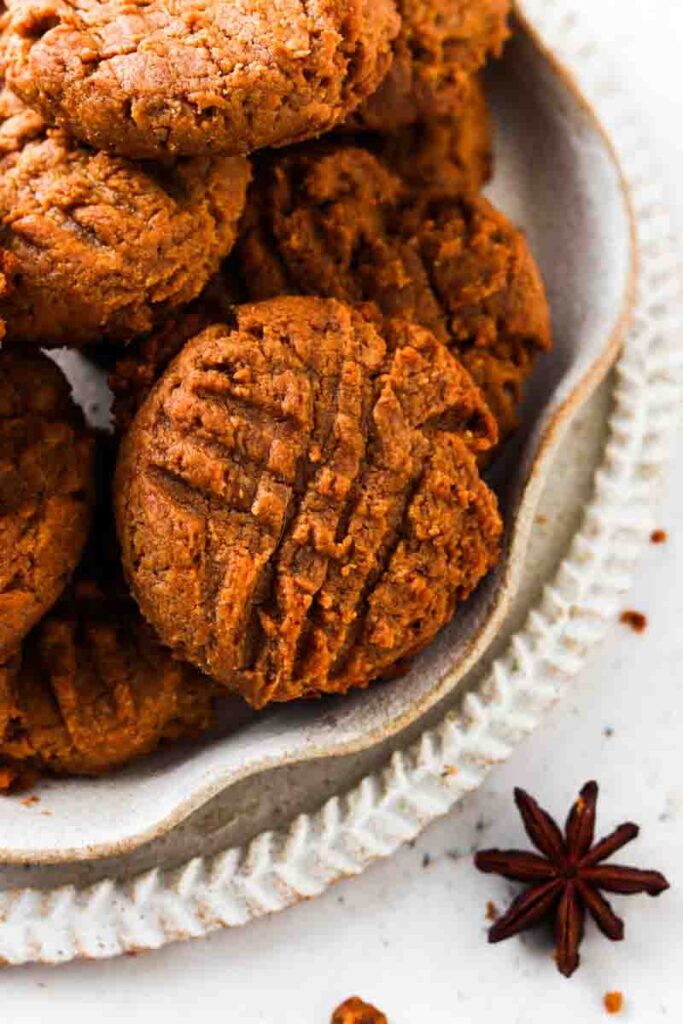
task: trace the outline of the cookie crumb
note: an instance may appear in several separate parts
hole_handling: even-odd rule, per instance
[[[626,610],[620,614],[620,622],[625,625],[631,628],[633,632],[640,634],[644,633],[647,628],[648,624],[647,616],[640,612],[633,610]]]
[[[422,860],[422,867],[426,869],[430,866],[431,862],[431,856],[429,853],[425,853]]]
[[[496,904],[492,901],[488,901],[486,907],[486,920],[490,922],[495,922],[499,916],[499,912]]]
[[[614,728],[610,726],[606,726],[603,731],[603,735],[607,738],[612,738],[614,735]]]
[[[614,1015],[621,1013],[624,1005],[624,999],[623,994],[619,991],[612,991],[605,994],[604,999],[604,1006],[607,1013]]]
[[[650,539],[652,544],[659,545],[666,543],[668,539],[668,532],[662,529],[657,529],[652,532]]]
[[[20,801],[23,807],[30,807],[40,802],[40,797],[34,794],[30,794],[25,798]]]
[[[386,1016],[374,1006],[366,1003],[357,997],[351,997],[339,1006],[334,1012],[331,1019],[331,1024],[389,1024]]]

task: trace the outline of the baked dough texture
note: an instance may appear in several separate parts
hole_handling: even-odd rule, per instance
[[[335,134],[335,138],[349,145],[366,148],[377,157],[411,189],[421,192],[430,191],[436,194],[453,195],[480,190],[490,180],[493,164],[493,124],[483,84],[478,75],[470,83],[466,101],[459,111],[448,113],[399,127],[389,132],[350,130],[348,126]]]
[[[13,653],[0,660],[0,789],[15,789],[41,774],[101,775],[155,750],[160,744],[198,735],[213,724],[217,687],[194,668],[176,661],[141,616],[123,580],[112,510],[111,484],[117,446],[100,435],[93,475],[96,495],[93,523],[83,556],[64,594]]]
[[[237,298],[231,288],[230,275],[220,273],[214,276],[197,300],[169,316],[156,330],[133,340],[124,350],[112,368],[108,378],[110,388],[113,394],[112,413],[116,431],[121,435],[128,429],[137,411],[160,376],[188,341],[212,324],[232,322]]]
[[[6,47],[9,84],[27,103],[89,145],[136,159],[214,153],[244,154],[265,146],[282,146],[324,133],[345,119],[380,84],[392,61],[392,42],[401,27],[394,0],[304,0],[152,0],[131,4],[123,0],[9,0],[10,31]]]
[[[80,775],[101,775],[153,751],[162,743],[199,735],[212,725],[216,688],[195,669],[175,661],[140,616],[132,601],[102,588],[96,580],[81,577],[27,638],[20,653],[0,664],[0,788],[9,788],[29,772]]]
[[[4,350],[0,351],[0,659],[13,649],[60,595],[79,561],[88,534],[92,508],[93,440],[71,398],[69,386],[57,366],[43,354],[22,354]]]
[[[235,325],[213,326],[188,343],[149,395],[122,444],[116,478],[115,504],[125,572],[143,613],[169,648],[260,708],[270,702],[348,691],[388,674],[427,645],[498,559],[501,524],[495,497],[479,477],[475,455],[495,443],[496,425],[470,377],[428,330],[397,320],[376,326],[337,301],[293,297],[237,308]]]
[[[150,330],[173,309],[188,303],[198,295],[234,243],[250,176],[250,163],[242,157],[205,157],[181,161],[174,165],[140,164],[94,151],[52,128],[6,87],[0,91],[0,245],[7,249],[6,271],[14,285],[0,301],[0,317],[5,318],[9,340],[44,347],[63,345],[78,347],[103,339],[124,341]]]
[[[540,274],[523,233],[479,194],[446,195],[432,189],[414,190],[367,150],[325,141],[258,160],[231,272],[241,276],[244,290],[253,301],[284,294],[311,293],[346,301],[382,316],[398,316],[427,327],[456,354],[480,387],[496,417],[502,439],[516,429],[524,384],[532,370],[538,353],[552,346],[549,308]]]
[[[397,0],[403,25],[394,46],[394,59],[390,70],[379,88],[362,106],[352,121],[372,130],[390,132],[404,125],[460,113],[467,104],[472,76],[481,69],[490,57],[499,55],[508,36],[509,0]]]

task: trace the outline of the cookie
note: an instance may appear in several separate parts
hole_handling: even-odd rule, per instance
[[[188,343],[150,393],[123,442],[116,474],[115,503],[123,562],[134,597],[164,643],[258,708],[267,704],[366,686],[426,646],[498,559],[501,524],[495,497],[479,477],[475,455],[495,443],[495,423],[467,373],[428,330],[396,319],[377,327],[338,301],[288,297],[236,309],[235,325],[213,326]]]
[[[351,137],[355,144],[368,149],[406,183],[410,189],[444,195],[456,195],[480,190],[491,177],[493,162],[493,125],[483,85],[476,77],[472,82],[467,101],[461,111],[410,124],[389,133],[357,133]]]
[[[362,106],[351,122],[375,131],[390,132],[404,125],[457,114],[468,104],[472,76],[481,69],[489,57],[499,55],[508,35],[509,0],[397,0],[402,19],[401,31],[394,45],[395,56],[391,69],[377,91]]]
[[[148,331],[170,311],[196,298],[233,244],[250,174],[249,161],[240,157],[206,157],[180,161],[175,166],[140,165],[93,150],[70,139],[63,131],[49,127],[5,87],[0,94],[0,245],[7,249],[14,286],[0,301],[0,316],[6,320],[8,340],[44,347],[63,345],[80,347],[101,339],[124,340]]]
[[[0,353],[0,658],[12,650],[61,594],[79,560],[90,527],[92,501],[93,442],[80,413],[72,401],[68,384],[55,364],[42,354],[18,354],[3,349]]]
[[[80,578],[26,639],[21,654],[0,664],[0,789],[9,787],[28,772],[98,776],[155,750],[161,743],[197,736],[210,727],[214,720],[215,687],[199,672],[174,660],[140,616],[132,600],[105,591],[94,579]]]
[[[120,767],[170,742],[200,735],[213,724],[219,713],[222,731],[235,729],[251,715],[245,703],[235,698],[225,698],[212,681],[188,665],[176,661],[141,616],[124,582],[112,511],[111,483],[117,445],[111,438],[99,436],[96,469],[96,504],[89,539],[75,575],[60,600],[31,632],[15,655],[0,660],[0,789],[14,789],[37,774],[100,775]]]
[[[184,5],[168,0],[155,0],[132,7],[123,0],[9,0],[10,30],[7,45],[8,84],[31,106],[90,145],[136,159],[214,153],[244,154],[264,146],[280,146],[318,135],[344,120],[380,84],[392,61],[391,43],[401,27],[394,0],[245,0]]]
[[[239,275],[250,299],[259,300],[285,294],[309,293],[367,306],[380,315],[402,317],[427,327],[457,355],[482,389],[498,421],[502,438],[515,430],[524,384],[533,368],[537,354],[552,345],[549,310],[540,274],[523,234],[484,198],[474,194],[440,196],[430,187],[420,190],[410,188],[367,150],[323,142],[259,160],[231,272]]]

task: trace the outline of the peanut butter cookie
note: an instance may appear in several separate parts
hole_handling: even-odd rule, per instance
[[[495,498],[479,477],[475,455],[495,443],[495,423],[470,377],[428,330],[396,319],[376,326],[337,301],[293,297],[237,308],[234,326],[213,326],[188,343],[150,393],[123,442],[117,471],[115,501],[124,565],[135,599],[165,644],[256,706],[366,686],[427,645],[498,559],[501,524]]]
[[[344,120],[380,84],[392,61],[391,43],[401,27],[394,0],[209,0],[198,5],[171,0],[152,0],[132,6],[121,0],[9,0],[10,28],[7,49],[8,79],[12,88],[46,117],[93,146],[136,159],[214,153],[244,154],[264,146],[280,146],[318,135]]]
[[[195,669],[174,660],[141,618],[133,602],[107,592],[94,580],[80,578],[27,637],[20,654],[0,664],[0,789],[7,788],[28,771],[76,775],[100,775],[156,749],[161,743],[199,735],[211,726],[217,689]]]
[[[436,194],[453,195],[481,190],[491,176],[493,161],[493,125],[483,85],[476,77],[472,82],[467,102],[459,113],[452,113],[413,123],[389,133],[377,133],[367,132],[355,135],[358,144],[371,151],[412,189],[422,192],[431,191]]]
[[[481,69],[489,57],[498,56],[508,35],[507,19],[510,7],[510,0],[397,0],[403,26],[394,45],[395,55],[391,69],[377,91],[366,101],[352,121],[372,130],[394,131],[400,126],[459,113],[468,102],[472,76]]]
[[[5,319],[8,339],[44,347],[62,345],[79,347],[100,339],[123,340],[148,331],[171,310],[196,297],[233,245],[250,175],[249,161],[240,157],[205,157],[181,161],[174,166],[136,163],[89,149],[46,123],[5,87],[0,93],[0,245],[7,249],[14,287],[0,299],[0,316]]]
[[[370,307],[378,314],[401,317],[425,326],[450,347],[481,387],[505,438],[516,426],[524,383],[532,370],[537,353],[551,346],[550,315],[541,277],[523,234],[485,199],[476,194],[440,195],[431,187],[413,189],[366,150],[322,142],[261,159],[250,191],[232,272],[241,275],[244,289],[254,301],[285,294],[312,293]]]
[[[42,354],[19,354],[4,350],[0,352],[0,659],[15,647],[62,592],[78,562],[87,537],[91,515],[92,498],[93,442],[79,411],[71,400],[69,388],[58,367]]]

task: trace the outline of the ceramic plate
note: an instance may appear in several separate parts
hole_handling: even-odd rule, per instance
[[[40,785],[40,804],[27,809],[18,797],[0,799],[0,858],[5,861],[60,862],[121,854],[164,833],[220,792],[242,779],[284,765],[354,753],[391,738],[455,690],[495,637],[518,587],[540,491],[565,431],[615,359],[629,317],[633,294],[635,257],[629,199],[613,150],[586,102],[525,26],[520,26],[502,61],[490,77],[489,88],[497,126],[497,171],[491,194],[496,203],[525,228],[544,275],[553,314],[556,349],[540,362],[524,412],[524,428],[495,471],[507,526],[506,552],[500,566],[424,654],[417,659],[407,677],[346,698],[275,708],[236,728],[230,721],[201,744],[162,752],[120,773],[100,780],[52,780]],[[104,403],[101,380],[72,353],[62,357],[84,405],[91,407]]]

